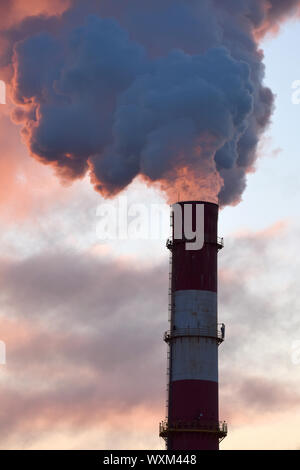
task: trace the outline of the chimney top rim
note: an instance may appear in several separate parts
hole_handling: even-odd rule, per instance
[[[171,208],[172,207],[177,204],[197,204],[212,205],[218,207],[219,207],[219,204],[217,203],[212,202],[208,201],[200,200],[181,200],[183,201],[178,201],[175,203],[171,204]]]

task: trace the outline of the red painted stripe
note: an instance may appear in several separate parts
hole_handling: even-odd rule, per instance
[[[170,427],[177,423],[186,423],[198,421],[200,425],[209,424],[207,425],[217,424],[219,420],[218,411],[218,383],[210,381],[190,380],[170,382],[170,395],[169,426]],[[197,450],[217,450],[219,447],[219,437],[215,434],[208,434],[193,432],[174,432],[170,434],[168,445],[169,450]]]
[[[218,214],[219,208],[217,204],[200,201],[184,201],[176,203],[182,207],[182,232],[184,232],[184,217],[185,213],[184,208],[187,205],[192,205],[192,229],[195,230],[197,221],[196,218],[196,206],[200,204],[204,204],[204,222],[205,240],[209,241],[213,241],[215,239],[215,235],[217,235],[218,218]]]
[[[170,382],[170,392],[171,396],[170,409],[170,421],[182,420],[182,421],[198,419],[202,422],[207,421],[211,422],[214,421],[218,422],[218,383],[213,381],[193,380],[182,380],[178,381]],[[200,416],[201,413],[204,416]]]
[[[181,243],[174,246],[172,258],[173,272],[173,287],[174,291],[181,290],[203,290],[217,292],[217,247],[211,244],[205,244],[201,250],[197,251],[189,251],[185,250],[184,244]]]
[[[217,292],[217,237],[218,215],[218,205],[210,203],[204,203],[204,240],[205,240],[203,248],[199,250],[186,250],[185,240],[174,240],[173,249],[173,290],[207,290]],[[196,224],[196,205],[201,202],[183,202],[179,205],[192,204],[193,208],[193,218],[192,222],[194,231]],[[184,228],[184,208],[183,211],[182,225]]]

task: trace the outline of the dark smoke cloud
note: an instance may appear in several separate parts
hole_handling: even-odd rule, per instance
[[[246,173],[254,168],[258,141],[269,122],[273,107],[273,94],[263,83],[264,73],[263,56],[258,45],[258,39],[269,30],[276,30],[281,20],[294,13],[300,2],[211,0],[199,2],[194,0],[138,1],[74,1],[71,8],[60,17],[37,17],[29,19],[3,33],[8,45],[1,58],[2,65],[13,64],[13,81],[14,99],[18,106],[14,113],[14,120],[23,123],[23,133],[32,154],[44,163],[53,165],[63,178],[72,179],[83,177],[89,170],[94,187],[104,195],[114,195],[125,187],[138,175],[154,182],[158,181],[169,194],[183,182],[186,194],[181,196],[219,198],[222,205],[238,202],[246,185]]]

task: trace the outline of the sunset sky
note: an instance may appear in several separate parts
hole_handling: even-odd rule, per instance
[[[0,104],[0,339],[6,343],[7,363],[0,366],[0,447],[7,449],[164,449],[164,442],[158,437],[158,425],[165,415],[166,383],[166,346],[162,338],[168,327],[168,251],[165,247],[166,229],[158,240],[99,240],[97,208],[106,201],[94,188],[88,175],[58,178],[51,162],[46,165],[40,154],[33,159],[28,135],[21,135],[22,123],[16,119],[16,77],[1,63],[0,78],[7,83],[7,104]],[[226,324],[226,340],[219,348],[220,378],[220,417],[228,422],[229,432],[220,449],[300,449],[300,352],[299,280],[300,274],[299,239],[300,234],[299,151],[300,106],[292,103],[292,83],[300,78],[300,20],[296,17],[287,19],[261,39],[266,73],[264,84],[275,93],[275,106],[270,125],[260,138],[256,161],[247,170],[247,186],[245,190],[220,211],[219,235],[224,237],[226,247],[219,253],[219,319]],[[29,15],[62,13],[69,1],[1,1],[0,30],[7,30]],[[170,188],[163,192],[154,177],[142,174],[135,177],[114,199],[116,205],[120,194],[127,197],[128,204],[162,204],[168,209]],[[115,187],[107,178],[103,194],[107,195]],[[100,187],[101,177],[93,169],[96,189]],[[169,175],[162,174],[162,188],[169,184]],[[5,51],[7,46],[1,35],[0,49]]]

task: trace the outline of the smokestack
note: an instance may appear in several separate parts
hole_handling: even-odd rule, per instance
[[[168,345],[168,386],[167,419],[160,424],[160,436],[166,439],[167,450],[218,450],[220,441],[227,435],[227,426],[225,422],[219,422],[218,389],[218,347],[224,339],[225,325],[218,324],[217,303],[217,253],[223,246],[223,240],[218,237],[217,229],[218,223],[218,205],[210,202],[188,201],[178,203],[172,206],[171,214],[172,236],[166,243],[171,252],[170,271],[170,295],[169,312],[170,330],[166,332],[164,338]],[[196,233],[194,240],[196,243],[200,225],[202,234],[201,247],[199,243],[189,244],[191,238],[187,233],[187,229],[192,230]]]

